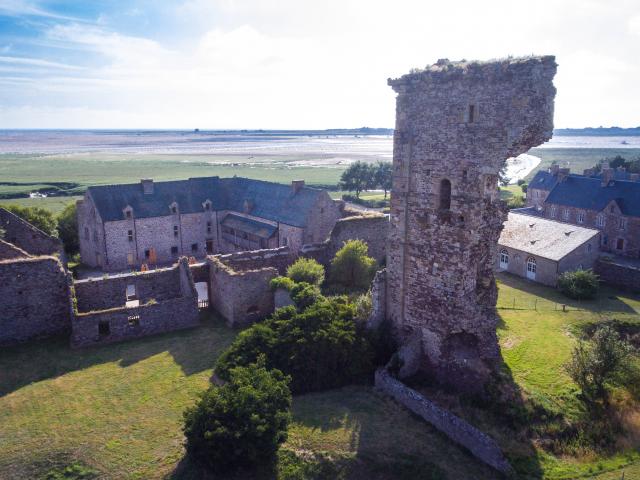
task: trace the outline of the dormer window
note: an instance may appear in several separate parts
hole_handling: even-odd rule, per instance
[[[212,203],[211,201],[207,199],[203,204],[203,207],[205,211],[211,211],[212,207]]]
[[[176,202],[174,202],[169,206],[171,214],[178,214],[178,206]]]
[[[131,206],[127,206],[123,211],[124,213],[125,219],[129,220],[133,218],[133,210]]]

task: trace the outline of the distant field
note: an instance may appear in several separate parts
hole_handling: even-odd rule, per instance
[[[62,197],[31,198],[0,199],[0,206],[18,205],[24,207],[40,207],[51,211],[55,215],[59,214],[67,205],[76,201],[82,197],[80,196],[66,196]]]

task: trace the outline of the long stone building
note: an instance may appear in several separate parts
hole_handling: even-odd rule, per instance
[[[239,178],[202,177],[179,181],[156,182],[146,179],[137,184],[98,186],[89,187],[84,197],[78,204],[78,221],[81,260],[84,264],[108,271],[123,270],[145,264],[170,264],[182,256],[201,258],[211,254],[276,248],[287,245],[295,255],[304,244],[320,243],[327,239],[336,222],[341,216],[339,205],[330,198],[326,191],[305,186],[304,181],[294,181],[289,185]]]
[[[596,174],[591,170],[585,170],[584,175],[572,174],[569,169],[554,165],[547,171],[539,171],[530,183],[527,192],[527,206],[531,209],[531,213],[580,226],[598,229],[602,232],[599,250],[627,257],[640,258],[640,175],[604,167],[601,173]]]

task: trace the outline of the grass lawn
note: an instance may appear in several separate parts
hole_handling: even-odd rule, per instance
[[[59,196],[57,197],[33,198],[22,198],[0,199],[0,206],[7,207],[5,206],[16,205],[23,207],[39,207],[51,211],[54,215],[58,215],[68,205],[75,202],[82,197],[80,196]]]

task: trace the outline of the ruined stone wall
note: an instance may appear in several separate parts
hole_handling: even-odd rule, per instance
[[[634,292],[640,292],[640,263],[636,264],[618,261],[614,258],[601,258],[595,263],[594,270],[599,276],[601,281],[613,286]]]
[[[0,207],[0,228],[5,231],[4,240],[14,245],[32,255],[53,255],[62,253],[62,244],[58,239],[47,234],[6,209]]]
[[[46,336],[70,330],[71,306],[69,288],[71,280],[60,261],[54,257],[47,256],[0,261],[0,345],[7,345],[38,337]]]
[[[0,260],[14,259],[21,258],[27,258],[31,256],[27,252],[12,244],[0,239]]]
[[[262,319],[271,314],[274,309],[274,296],[269,284],[270,280],[278,276],[278,271],[272,267],[263,268],[258,270],[236,271],[222,263],[216,256],[208,257],[210,272],[210,289],[211,293],[210,306],[220,313],[226,320],[228,325],[232,327],[243,327]]]
[[[128,285],[134,285],[136,297],[142,305],[152,299],[159,302],[178,297],[182,295],[180,287],[179,270],[175,267],[144,272],[125,274],[105,278],[80,280],[74,283],[79,313],[121,307],[125,305]]]
[[[386,268],[377,272],[371,284],[371,290],[372,310],[369,318],[367,322],[367,327],[374,329],[378,328],[386,318]]]
[[[388,82],[397,93],[391,208],[391,225],[387,250],[387,313],[402,344],[418,337],[422,350],[422,370],[458,389],[480,390],[500,358],[496,332],[497,318],[495,308],[497,293],[493,272],[498,239],[507,210],[498,193],[498,174],[506,160],[548,140],[552,135],[555,63],[554,57],[530,57],[483,63],[439,61],[436,65]]]
[[[288,266],[296,259],[289,247],[280,247],[280,248],[243,252],[239,252],[223,255],[216,255],[216,258],[235,271],[241,271],[256,270],[269,267],[275,268],[281,275],[285,274]]]
[[[104,227],[102,221],[97,212],[92,198],[87,191],[82,200],[77,202],[77,211],[79,242],[79,247],[82,263],[92,267],[103,267],[105,264],[105,254]]]
[[[508,475],[514,471],[496,442],[490,437],[460,418],[430,401],[422,395],[392,377],[385,370],[381,369],[375,373],[375,387],[390,396],[414,413],[425,420],[453,441],[469,450],[474,456],[498,471]]]

